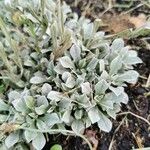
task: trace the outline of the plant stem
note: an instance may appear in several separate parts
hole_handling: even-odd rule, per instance
[[[30,131],[34,132],[47,133],[53,132],[58,133],[56,132],[60,133],[58,132],[63,133],[68,133],[72,135],[73,136],[78,136],[84,140],[88,145],[90,149],[91,150],[93,149],[91,143],[87,140],[89,139],[85,138],[85,136],[81,134],[73,132],[74,131],[68,130],[54,129],[45,130],[41,130],[29,128],[23,127],[20,126],[19,129],[27,130]]]

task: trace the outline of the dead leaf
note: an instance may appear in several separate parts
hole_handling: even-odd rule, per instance
[[[102,17],[102,21],[104,24],[105,25],[104,30],[111,33],[118,33],[128,29],[133,28],[135,29],[140,27],[143,26],[146,22],[146,16],[144,14],[140,14],[140,15],[136,17],[132,17],[128,14],[122,15],[110,15],[106,14]]]
[[[90,130],[86,130],[85,134],[87,138],[93,145],[93,150],[97,150],[98,146],[98,140],[96,136],[96,131]]]

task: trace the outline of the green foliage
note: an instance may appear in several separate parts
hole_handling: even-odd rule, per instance
[[[126,83],[135,84],[139,75],[136,71],[133,70],[133,66],[138,63],[142,63],[141,59],[137,56],[137,51],[129,50],[129,46],[124,46],[124,41],[119,38],[111,42],[106,39],[104,32],[98,31],[101,21],[97,19],[93,22],[84,17],[78,18],[77,14],[71,12],[71,8],[64,3],[62,4],[53,0],[26,0],[13,0],[9,2],[6,0],[7,4],[2,9],[7,15],[0,17],[0,37],[1,41],[0,46],[0,62],[1,75],[0,79],[9,82],[9,90],[3,94],[0,100],[0,124],[3,125],[3,122],[10,124],[17,125],[31,129],[38,129],[40,132],[25,130],[19,130],[11,132],[8,136],[2,135],[1,143],[1,147],[16,149],[24,146],[28,149],[24,144],[31,143],[34,148],[39,150],[43,148],[46,142],[46,138],[42,131],[52,129],[65,130],[66,126],[70,126],[73,131],[77,134],[84,133],[84,130],[96,122],[100,130],[107,132],[111,131],[112,125],[110,118],[116,119],[116,113],[120,111],[121,103],[127,104],[128,100],[128,96],[124,90]]]
[[[50,149],[51,150],[62,150],[62,149],[61,145],[57,144],[53,145]]]

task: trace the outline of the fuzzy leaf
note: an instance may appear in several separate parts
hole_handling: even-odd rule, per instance
[[[43,85],[41,89],[42,95],[47,95],[52,89],[51,85],[47,83],[43,84]]]
[[[28,143],[32,141],[37,135],[38,133],[26,130],[25,129],[24,134],[25,138],[27,142]]]
[[[71,126],[73,131],[76,133],[83,133],[85,128],[85,127],[84,123],[80,120],[75,120],[73,121]]]
[[[112,51],[120,51],[124,46],[124,41],[120,38],[116,39],[115,39],[112,44],[111,47]]]
[[[114,59],[113,59],[110,65],[110,74],[116,74],[117,73],[120,68],[121,70],[122,65],[122,61],[120,56],[118,56]]]
[[[72,58],[73,58],[74,61],[76,61],[80,60],[80,56],[81,52],[80,47],[78,45],[74,44],[70,49],[70,53]]]
[[[48,94],[47,98],[51,100],[58,101],[60,101],[62,98],[63,97],[62,94],[56,91],[50,91]]]
[[[14,133],[10,133],[5,140],[5,145],[6,143],[7,148],[9,148],[15,145],[19,140],[19,133],[17,132],[12,132]]]
[[[33,139],[32,143],[33,147],[37,150],[42,150],[46,143],[46,140],[43,134],[42,133],[38,133],[38,136],[37,134],[36,138]]]
[[[35,84],[40,84],[45,82],[47,80],[45,78],[37,76],[35,76],[30,79],[30,83]]]
[[[64,68],[70,68],[70,69],[74,68],[74,65],[72,61],[68,56],[63,56],[65,57],[61,57],[59,60],[61,64]]]
[[[56,124],[60,122],[60,120],[57,114],[55,113],[50,113],[52,114],[47,114],[43,117],[40,119],[42,120],[49,126],[54,126],[52,125]]]
[[[91,108],[88,112],[88,115],[92,123],[93,124],[99,121],[100,119],[99,111],[97,107],[95,107]]]
[[[92,91],[91,86],[90,88],[90,83],[88,82],[84,82],[86,83],[82,83],[81,86],[82,93],[85,94],[89,95]]]
[[[95,69],[98,62],[98,59],[94,57],[92,59],[87,66],[87,69],[90,71]]]
[[[99,112],[100,120],[98,121],[98,125],[100,129],[106,132],[110,132],[110,131],[112,128],[112,122],[101,112]]]
[[[102,79],[102,80],[99,81],[95,86],[95,94],[98,95],[104,94],[106,90],[107,90],[109,86],[107,82],[106,81]]]
[[[133,70],[128,70],[130,71],[127,71],[123,74],[120,75],[117,79],[117,80],[122,81],[123,81],[134,84],[136,83],[139,75],[139,73]]]
[[[5,103],[1,98],[0,101],[0,111],[8,111],[9,109],[9,105]]]

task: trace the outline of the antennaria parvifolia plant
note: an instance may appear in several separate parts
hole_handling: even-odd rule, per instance
[[[0,64],[0,78],[7,87],[7,90],[0,96],[0,130],[4,132],[0,133],[1,149],[29,149],[29,143],[37,150],[42,149],[46,143],[46,138],[45,134],[52,134],[60,132],[79,135],[83,134],[85,129],[96,123],[100,130],[107,132],[111,131],[112,125],[110,118],[116,119],[116,113],[120,111],[121,103],[127,104],[128,100],[128,96],[123,89],[128,83],[135,84],[139,75],[132,66],[142,62],[138,56],[136,51],[131,50],[125,45],[123,40],[119,38],[111,41],[106,38],[104,32],[98,30],[101,24],[101,20],[97,19],[93,22],[83,16],[79,18],[77,14],[72,12],[69,6],[59,1],[49,0],[8,0],[0,2],[1,11],[0,14]],[[71,127],[72,132],[67,131],[65,127]]]

